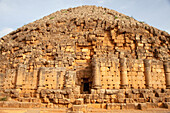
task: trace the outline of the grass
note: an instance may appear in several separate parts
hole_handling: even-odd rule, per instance
[[[52,19],[54,19],[54,17],[50,17],[50,21]]]
[[[146,23],[143,21],[138,21],[141,23]]]
[[[67,11],[62,11],[62,13],[67,13]]]
[[[2,97],[4,98],[0,98],[0,101],[7,101],[7,97]]]
[[[116,17],[115,15],[115,19],[118,19],[117,15]]]

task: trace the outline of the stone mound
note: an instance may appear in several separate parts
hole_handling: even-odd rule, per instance
[[[92,6],[82,6],[79,7],[61,10],[47,16],[41,19],[24,26],[1,38],[0,41],[0,62],[1,72],[7,68],[15,68],[19,64],[24,64],[28,65],[31,63],[36,64],[38,63],[43,64],[50,61],[57,61],[58,58],[66,59],[70,56],[75,57],[79,53],[81,58],[85,56],[81,53],[77,52],[75,46],[82,46],[91,47],[93,51],[89,56],[91,56],[94,54],[100,56],[106,56],[111,55],[119,57],[123,57],[139,59],[144,59],[146,58],[150,59],[169,60],[170,40],[170,35],[163,31],[157,29],[142,22],[138,22],[138,21],[130,17],[109,9],[100,7]]]
[[[143,22],[139,22],[135,19],[112,10],[105,8],[93,6],[83,6],[79,7],[61,10],[47,16],[41,19],[21,27],[0,39],[0,93],[20,103],[10,105],[14,107],[24,106],[55,107],[68,107],[75,104],[79,105],[85,104],[92,104],[98,108],[102,108],[113,109],[118,107],[119,109],[128,108],[138,108],[143,109],[147,106],[157,106],[164,105],[169,106],[169,104],[163,102],[169,102],[170,74],[170,35],[166,32],[160,30],[148,25]],[[75,105],[72,110],[85,109],[88,106],[84,105],[84,108]],[[0,103],[0,107],[8,105],[4,103]],[[33,102],[23,104],[22,102]],[[137,104],[135,103],[143,103],[145,104]],[[148,101],[151,104],[146,104]]]

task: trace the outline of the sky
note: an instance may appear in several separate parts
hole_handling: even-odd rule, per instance
[[[18,28],[23,26],[24,25],[34,21],[50,14],[59,10],[74,7],[85,5],[93,5],[100,6],[115,10],[119,12],[134,18],[139,21],[143,21],[148,24],[161,30],[166,31],[170,34],[170,0],[0,0],[0,37],[1,37]]]

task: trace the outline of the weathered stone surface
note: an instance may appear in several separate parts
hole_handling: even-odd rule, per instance
[[[110,95],[119,93],[119,90],[116,90],[112,89],[114,90],[106,89],[106,94]]]
[[[138,105],[139,109],[143,110],[147,110],[147,104],[145,103],[141,103]]]
[[[164,107],[170,109],[170,102],[166,102],[162,105],[164,105]]]
[[[59,108],[72,108],[74,112],[82,112],[86,111],[87,105],[96,108],[119,109],[135,109],[139,107],[142,111],[147,108],[162,107],[162,106],[167,108],[169,100],[170,92],[169,88],[170,82],[170,50],[170,35],[163,31],[157,29],[153,27],[110,9],[93,6],[82,6],[80,7],[67,9],[56,12],[36,21],[19,28],[0,39],[0,101],[0,107],[36,107]],[[13,100],[16,104],[12,104]]]
[[[80,98],[78,99],[76,99],[75,102],[76,105],[80,105],[84,104],[84,99]]]

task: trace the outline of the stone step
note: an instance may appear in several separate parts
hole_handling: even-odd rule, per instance
[[[28,110],[24,113],[40,113],[40,110]]]

